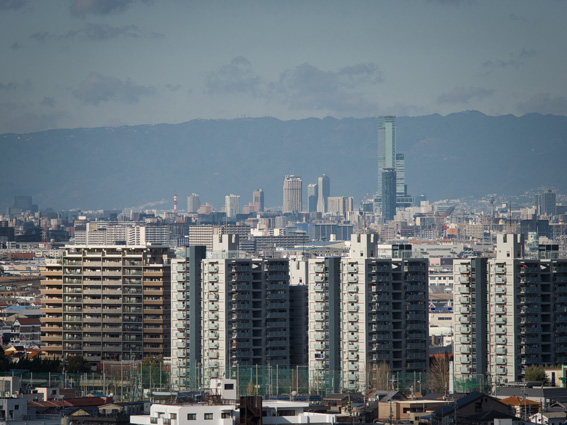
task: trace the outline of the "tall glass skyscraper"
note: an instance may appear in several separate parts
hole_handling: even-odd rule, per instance
[[[377,193],[380,197],[382,193],[382,170],[389,168],[396,168],[396,116],[382,116],[378,118],[378,188]]]

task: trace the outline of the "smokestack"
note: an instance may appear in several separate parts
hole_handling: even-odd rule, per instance
[[[174,212],[176,215],[177,211],[177,194],[174,194]]]

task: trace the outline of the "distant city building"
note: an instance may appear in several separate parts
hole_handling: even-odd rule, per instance
[[[263,212],[264,210],[264,194],[263,189],[258,189],[253,192],[253,198],[252,202],[256,212]]]
[[[198,194],[194,193],[192,195],[188,196],[187,201],[187,212],[191,214],[198,213],[198,211],[201,206],[200,196]]]
[[[383,219],[386,221],[392,221],[396,213],[396,172],[395,168],[382,168],[381,173],[382,178],[381,181],[382,185],[381,200],[381,208]]]
[[[302,212],[302,182],[301,177],[292,175],[286,175],[284,179],[283,190],[283,213]]]
[[[544,192],[536,195],[536,201],[537,211],[538,215],[544,215],[550,217],[556,214],[556,193],[551,190],[548,190]]]
[[[91,247],[81,246],[69,246],[64,250],[61,261],[48,262],[42,276],[42,311],[46,314],[42,319],[42,349],[49,357],[62,358],[78,355],[93,363],[121,360],[139,360],[147,356],[170,357],[170,263],[171,251],[164,247],[128,247],[115,245]]]
[[[309,191],[307,192],[308,198],[308,212],[316,212],[317,210],[318,198],[318,187],[317,183],[313,183],[315,184],[309,184],[307,190]]]
[[[347,212],[354,210],[354,201],[353,197],[344,197],[328,197],[327,203],[328,209],[327,207],[327,212],[332,215],[338,215],[344,217]]]
[[[382,116],[378,118],[378,188],[375,200],[375,211],[382,212],[383,176],[383,169],[394,169],[396,173],[395,189],[396,207],[407,207],[411,206],[413,201],[412,197],[407,194],[407,187],[405,181],[405,157],[403,153],[396,153],[396,116]]]
[[[227,196],[225,196],[225,205],[226,217],[229,218],[233,218],[237,216],[240,212],[240,196],[231,194]]]
[[[318,178],[318,191],[317,208],[317,212],[324,213],[328,211],[328,199],[330,195],[330,178],[324,174]]]

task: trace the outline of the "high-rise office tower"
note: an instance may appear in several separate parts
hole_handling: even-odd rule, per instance
[[[318,196],[318,187],[317,183],[313,183],[315,184],[309,184],[308,187],[308,211],[311,212],[316,212],[317,210]]]
[[[263,212],[264,210],[264,194],[263,189],[258,189],[253,192],[253,198],[252,202],[254,207],[256,210],[256,212]]]
[[[537,213],[539,215],[544,215],[550,217],[556,214],[556,193],[551,190],[548,190],[544,192],[536,195],[536,199]]]
[[[405,183],[405,155],[396,151],[396,116],[383,116],[378,118],[378,188],[375,200],[375,211],[380,212],[382,208],[383,179],[382,172],[385,169],[394,169],[396,172],[395,190],[396,194],[396,206],[403,207],[411,206],[413,199],[407,193],[407,187]]]
[[[324,213],[328,211],[328,199],[330,195],[330,178],[324,174],[318,178],[318,193],[317,208],[317,212]]]
[[[322,258],[309,261],[309,362],[311,386],[315,388],[323,382],[332,386],[339,379],[340,387],[353,391],[366,392],[372,385],[369,372],[385,362],[393,372],[410,372],[427,371],[428,364],[428,260],[407,258],[407,246],[390,248],[392,253],[397,253],[400,258],[378,259],[378,247],[375,235],[358,234],[352,236],[349,257]]]
[[[392,221],[396,213],[396,172],[395,168],[385,168],[381,170],[382,180],[382,191],[381,195],[382,203],[382,207],[381,207],[383,219],[386,221]]]
[[[237,216],[240,212],[240,196],[231,194],[227,196],[225,196],[225,204],[226,216],[229,218],[233,218]]]
[[[201,205],[200,198],[198,194],[194,193],[192,195],[188,196],[187,201],[187,212],[192,214],[197,213]]]
[[[553,259],[528,259],[523,257],[523,239],[520,235],[502,234],[497,236],[497,248],[496,257],[489,260],[486,275],[472,278],[477,268],[472,262],[468,264],[461,262],[455,272],[455,293],[456,301],[455,319],[458,329],[455,341],[456,368],[455,379],[478,379],[483,372],[482,359],[487,358],[486,375],[495,384],[522,380],[526,366],[535,365],[560,364],[567,362],[567,260]],[[470,314],[474,310],[475,320],[486,321],[488,340],[484,347],[475,343],[474,337],[483,332]],[[486,302],[476,301],[486,295]],[[482,277],[486,283],[478,283]]]
[[[267,365],[289,365],[290,354],[289,345],[289,279],[288,260],[275,258],[265,259],[240,258],[237,251],[238,243],[238,235],[219,235],[215,237],[212,255],[203,261],[202,322],[203,330],[202,353],[203,374],[206,382],[210,379],[222,377],[227,373],[236,372],[238,366]]]
[[[171,381],[175,390],[186,391],[199,387],[197,380],[200,372],[197,368],[201,361],[202,330],[201,325],[202,318],[201,301],[202,288],[201,273],[202,262],[206,257],[206,246],[190,246],[179,256],[171,261],[172,278],[171,303],[171,318],[172,322],[171,331]]]
[[[377,193],[380,197],[382,193],[382,170],[396,168],[396,116],[382,116],[378,118],[378,189]]]
[[[170,356],[170,248],[151,246],[115,246],[69,246],[65,248],[61,260],[48,263],[42,275],[42,310],[46,316],[42,318],[42,348],[50,357],[61,358],[78,355],[93,363],[105,360],[139,360],[148,355],[163,357]]]
[[[302,179],[298,176],[290,175],[286,175],[284,179],[283,190],[283,213],[302,212]]]

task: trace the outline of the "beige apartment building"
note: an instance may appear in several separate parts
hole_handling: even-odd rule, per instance
[[[62,358],[79,355],[92,362],[107,360],[138,360],[148,356],[166,357],[170,355],[170,263],[171,253],[169,248],[161,246],[70,246],[66,247],[61,259],[48,263],[42,277],[42,328],[42,348],[49,357]]]

